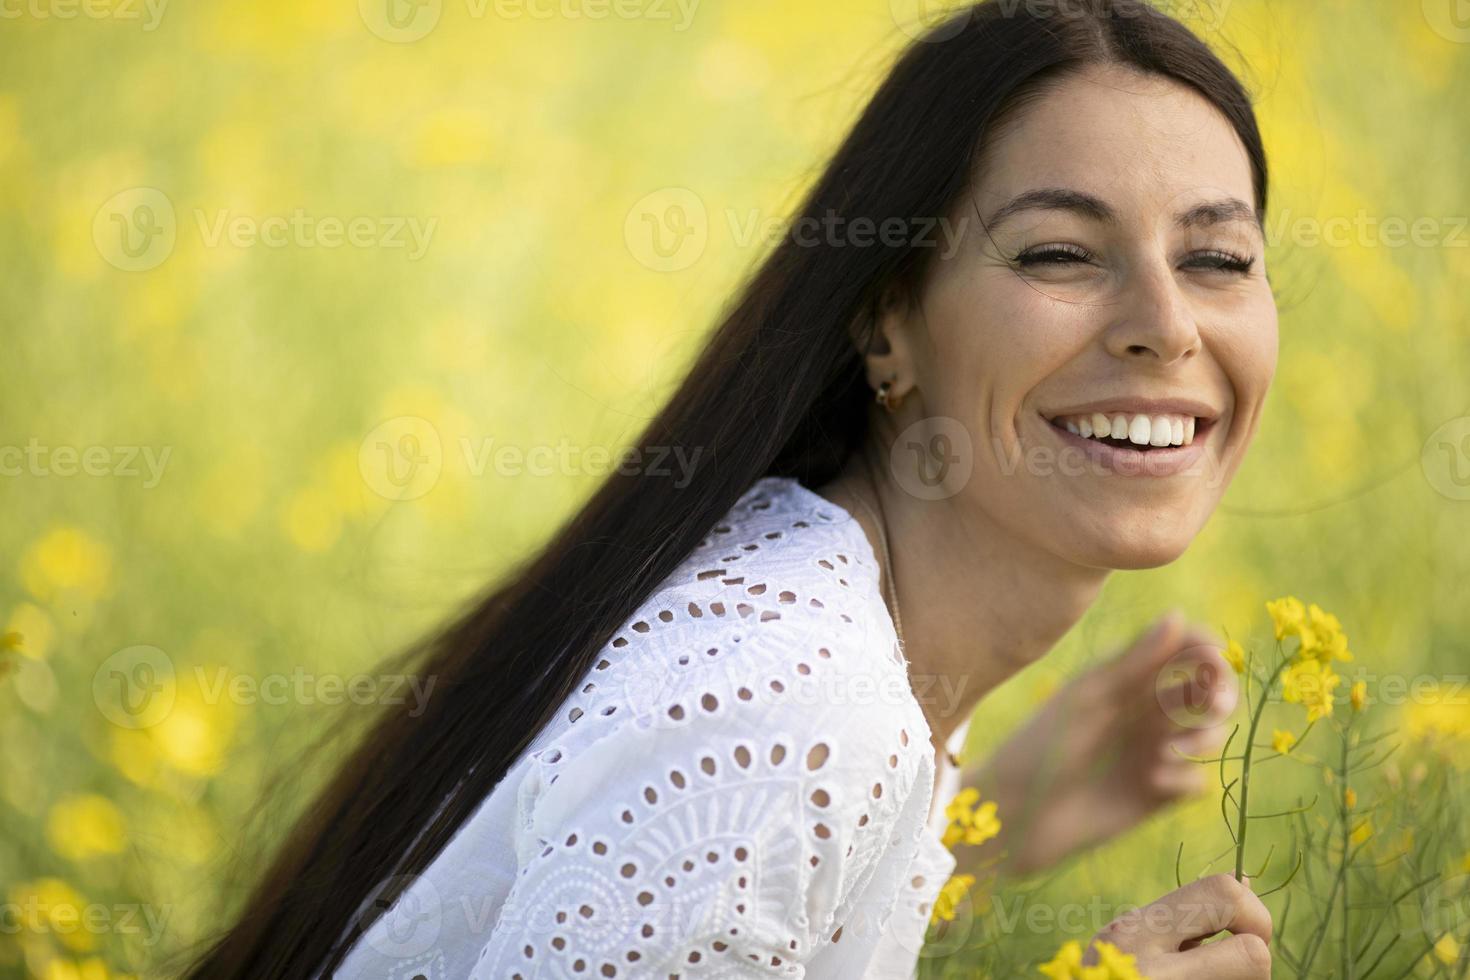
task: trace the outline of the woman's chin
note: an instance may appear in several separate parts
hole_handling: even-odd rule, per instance
[[[1057,550],[1081,565],[1122,571],[1157,568],[1174,562],[1185,552],[1196,535],[1193,529],[1134,526],[1111,526],[1103,530],[1091,529],[1091,533],[1079,533],[1057,543]]]

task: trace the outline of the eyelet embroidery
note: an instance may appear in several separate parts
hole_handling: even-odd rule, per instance
[[[541,775],[523,832],[540,845],[530,848],[488,936],[482,929],[474,980],[501,978],[676,976],[744,963],[772,976],[816,976],[825,948],[921,943],[930,899],[947,876],[921,848],[933,777],[926,739],[909,737],[928,728],[911,693],[861,530],[788,479],[771,477],[754,486],[608,641],[586,676],[527,750]]]

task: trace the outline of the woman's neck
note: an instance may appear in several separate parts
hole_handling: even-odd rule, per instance
[[[963,493],[938,501],[920,500],[907,493],[863,455],[856,452],[836,479],[814,490],[858,519],[881,566],[883,552],[876,518],[885,522],[911,680],[940,749],[987,692],[1048,652],[1094,602],[1109,571],[1071,564],[1021,539],[995,523]],[[879,587],[887,597],[889,585],[883,578]]]

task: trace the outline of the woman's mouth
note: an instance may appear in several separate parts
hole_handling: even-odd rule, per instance
[[[1102,472],[1121,475],[1163,477],[1182,473],[1199,463],[1204,456],[1206,438],[1216,423],[1216,418],[1173,412],[1134,413],[1114,411],[1042,416],[1064,445],[1080,451],[1080,455]]]
[[[1115,412],[1111,413],[1095,412],[1086,414],[1057,416],[1048,420],[1053,426],[1074,434],[1118,447],[1145,451],[1152,449],[1191,445],[1196,437],[1209,428],[1211,420],[1189,415],[1173,413],[1144,414]]]

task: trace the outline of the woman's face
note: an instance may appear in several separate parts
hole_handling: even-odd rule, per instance
[[[1153,567],[1181,554],[1216,506],[1253,436],[1275,367],[1278,317],[1264,268],[1264,241],[1254,217],[1252,176],[1246,153],[1228,121],[1199,94],[1172,81],[1109,66],[1058,81],[992,140],[970,199],[949,218],[962,238],[952,255],[937,255],[919,301],[889,332],[896,364],[920,394],[912,415],[956,420],[970,435],[973,467],[950,503],[983,511],[991,522],[1082,565],[1110,568]]]

